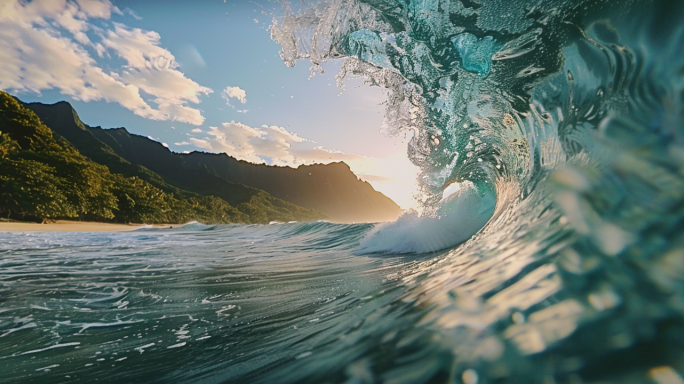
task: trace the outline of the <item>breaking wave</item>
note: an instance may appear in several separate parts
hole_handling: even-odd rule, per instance
[[[286,65],[309,59],[315,75],[327,60],[344,60],[338,80],[354,75],[387,90],[386,133],[412,132],[408,156],[420,168],[421,208],[387,224],[284,223],[275,225],[189,225],[179,228],[155,228],[115,234],[0,234],[0,378],[4,382],[125,382],[298,383],[680,383],[684,372],[684,75],[682,1],[516,0],[310,0],[295,3],[270,27]]]

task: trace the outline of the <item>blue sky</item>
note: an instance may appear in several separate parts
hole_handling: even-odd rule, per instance
[[[335,79],[340,63],[331,62],[326,65],[326,73],[309,79],[309,62],[300,62],[293,68],[286,67],[278,55],[280,46],[270,39],[269,26],[282,10],[279,5],[265,0],[237,1],[210,0],[201,2],[181,1],[36,0],[32,1],[6,0],[0,7],[0,61],[5,63],[0,70],[0,87],[26,101],[54,102],[65,99],[72,103],[85,123],[106,128],[125,126],[132,132],[154,138],[178,152],[197,150],[226,153],[250,161],[294,166],[316,162],[345,161],[362,178],[406,208],[415,206],[412,195],[416,170],[406,158],[406,140],[402,137],[391,138],[380,134],[385,96],[382,90],[363,85],[360,80],[347,81],[344,92],[336,86]]]

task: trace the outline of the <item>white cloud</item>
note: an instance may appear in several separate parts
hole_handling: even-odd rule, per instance
[[[174,56],[167,50],[159,46],[161,36],[153,31],[146,31],[136,28],[130,28],[123,24],[119,23],[113,23],[114,29],[108,30],[103,39],[103,45],[114,50],[118,56],[127,61],[128,67],[139,69],[145,68],[162,70],[177,67]]]
[[[174,143],[174,145],[179,146],[191,145],[190,144],[190,143],[186,141],[181,141],[183,142],[178,142]]]
[[[196,133],[202,133],[203,131],[202,129],[196,128],[194,129],[192,129],[191,132]]]
[[[142,17],[138,15],[131,9],[127,7],[122,12],[131,16],[138,21],[143,19]]]
[[[299,143],[307,141],[279,126],[263,126],[259,128],[254,128],[234,121],[230,123],[224,123],[219,127],[209,127],[208,136],[203,139],[190,138],[191,142],[197,147],[216,152],[225,152],[240,159],[258,163],[264,163],[264,157],[271,158],[274,164],[285,164],[294,163],[297,159],[288,151],[293,143]]]
[[[285,165],[296,166],[301,164],[326,163],[341,161],[350,162],[364,160],[363,156],[327,149],[321,146],[314,146],[313,142],[283,128],[278,126],[264,126],[257,128],[233,121],[229,123],[224,123],[218,127],[210,127],[205,138],[189,138],[190,142],[197,147],[213,152],[224,152],[239,159],[257,163],[268,163],[276,165]]]
[[[228,86],[222,92],[222,96],[226,101],[227,104],[230,105],[230,98],[234,98],[241,102],[242,104],[246,104],[246,91],[238,87],[234,87]]]
[[[7,0],[0,7],[0,75],[0,89],[39,93],[43,90],[58,89],[75,100],[115,102],[143,117],[156,120],[173,120],[198,125],[205,122],[200,110],[187,106],[201,102],[199,96],[211,93],[211,89],[201,86],[180,72],[172,54],[160,46],[160,36],[156,33],[114,23],[104,30],[91,24],[92,19],[108,20],[113,13],[123,13],[108,0],[36,0],[29,2],[18,0]],[[103,60],[111,52],[124,60],[127,64],[105,71],[88,51],[92,50]],[[101,41],[94,42],[90,39],[95,34]]]
[[[108,19],[111,15],[112,10],[113,6],[109,0],[77,0],[77,4],[79,5],[81,10],[88,16],[92,17]]]

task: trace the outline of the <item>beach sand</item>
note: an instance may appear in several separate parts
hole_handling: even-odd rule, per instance
[[[54,223],[43,224],[26,222],[0,222],[0,232],[34,232],[39,231],[62,232],[114,232],[129,231],[138,228],[142,224],[118,224],[91,222],[69,221],[61,220]]]

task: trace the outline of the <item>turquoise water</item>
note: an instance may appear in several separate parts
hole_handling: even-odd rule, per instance
[[[388,92],[384,130],[391,134],[412,134],[408,157],[420,168],[422,208],[388,224],[287,223],[264,226],[190,226],[109,234],[0,234],[0,382],[141,382],[268,383],[682,383],[684,375],[684,98],[683,3],[663,1],[334,0],[296,3],[270,28],[287,66],[308,59],[315,74],[327,60],[344,59],[339,79],[357,75]]]

